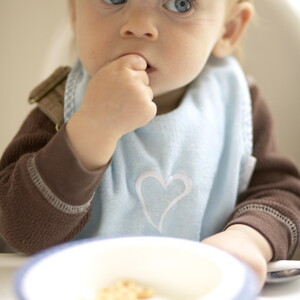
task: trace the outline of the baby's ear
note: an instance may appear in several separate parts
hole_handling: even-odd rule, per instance
[[[217,57],[221,58],[232,54],[241,38],[253,14],[253,5],[247,1],[236,3],[229,13],[225,22],[223,31],[222,35],[216,43],[212,53]]]

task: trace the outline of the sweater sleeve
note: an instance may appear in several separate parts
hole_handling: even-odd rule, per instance
[[[36,107],[28,117],[13,140],[4,153],[0,163],[0,235],[14,251],[30,254],[46,248],[72,239],[86,224],[90,215],[90,206],[93,195],[105,170],[106,166],[96,171],[91,172],[84,169],[81,165],[70,147],[64,125],[56,134],[53,122]]]
[[[298,243],[299,233],[298,225],[300,221],[300,178],[298,169],[292,161],[280,154],[276,147],[273,136],[272,119],[259,91],[255,84],[251,84],[250,88],[253,110],[253,137],[254,141],[253,154],[257,159],[257,163],[249,186],[247,190],[239,196],[238,204],[229,221],[225,228],[234,224],[242,224],[247,225],[255,229],[259,232],[267,239],[271,246],[273,251],[273,260],[277,260],[290,258],[293,254]]]

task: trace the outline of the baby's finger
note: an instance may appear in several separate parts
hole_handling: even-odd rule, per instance
[[[153,99],[154,95],[153,94],[153,90],[148,86],[147,85],[146,90],[147,96],[149,101],[152,102],[153,102]]]
[[[139,77],[140,79],[145,85],[149,86],[149,78],[148,74],[144,71],[140,71],[138,75],[138,79]]]
[[[147,102],[147,109],[143,111],[143,112],[147,114],[147,119],[150,120],[154,118],[156,116],[157,112],[157,107],[155,103],[153,101],[153,92],[151,88],[150,87],[146,87],[145,91],[145,95],[148,101]]]
[[[129,68],[137,71],[146,70],[147,66],[147,62],[146,61],[142,56],[135,54],[126,54],[128,55],[121,56],[120,59],[120,63]]]

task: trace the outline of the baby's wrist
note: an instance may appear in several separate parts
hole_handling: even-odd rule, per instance
[[[118,141],[118,137],[114,136],[108,129],[102,128],[91,120],[87,118],[84,114],[76,113],[72,117],[67,124],[66,129],[69,142],[75,154],[84,168],[90,171],[92,171],[102,167],[108,163],[112,156],[115,150]]]
[[[104,141],[112,141],[115,143],[119,140],[122,135],[114,128],[113,124],[109,123],[104,120],[104,118],[98,117],[96,118],[86,110],[82,108],[75,114],[74,114],[70,120],[76,122],[85,133],[89,134],[95,138],[95,140]]]
[[[273,252],[271,247],[269,243],[265,237],[259,232],[253,228],[249,226],[241,224],[235,224],[230,226],[225,230],[228,231],[234,231],[245,236],[247,238],[258,248],[264,257],[267,263],[271,260],[273,256]]]

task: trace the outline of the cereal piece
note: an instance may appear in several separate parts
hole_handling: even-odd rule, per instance
[[[108,286],[98,291],[97,296],[95,300],[130,300],[147,299],[154,296],[154,293],[152,289],[147,287],[142,286],[131,280],[119,280]]]
[[[154,292],[153,289],[145,287],[139,294],[138,296],[140,297],[137,299],[146,299],[154,296]]]

